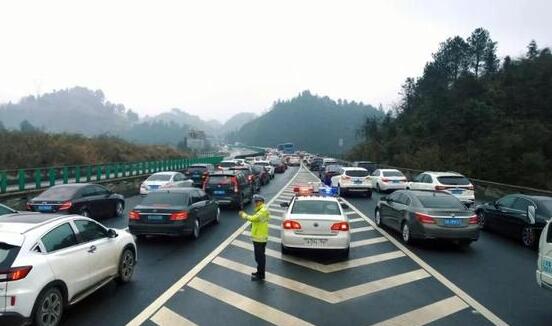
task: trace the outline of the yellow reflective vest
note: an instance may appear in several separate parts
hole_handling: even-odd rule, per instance
[[[256,211],[254,215],[243,214],[242,217],[250,222],[252,226],[251,229],[251,237],[252,241],[257,242],[267,242],[269,233],[269,223],[270,215],[268,210],[264,204],[256,207]]]

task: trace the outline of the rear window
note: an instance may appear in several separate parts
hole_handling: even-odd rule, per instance
[[[433,209],[465,209],[465,206],[457,199],[453,196],[441,196],[425,195],[423,196],[417,196],[423,207]]]
[[[0,243],[0,270],[2,270],[10,268],[17,255],[19,251],[20,247],[11,245],[4,243]]]
[[[548,215],[552,214],[552,199],[548,200],[542,200],[539,202],[539,206],[538,209],[540,209],[540,210],[544,212],[542,213]]]
[[[252,166],[253,171],[257,174],[263,173],[262,172],[264,168],[261,166]]]
[[[438,180],[441,184],[446,185],[469,185],[470,181],[466,178],[462,176],[443,176],[441,177],[437,177]]]
[[[142,202],[141,205],[148,206],[166,207],[173,206],[180,206],[187,205],[189,201],[188,193],[181,193],[159,192],[155,192],[147,195]]]
[[[293,205],[292,209],[291,214],[307,214],[330,215],[340,215],[341,213],[339,209],[338,203],[330,201],[308,200],[304,200],[302,201],[296,201]]]
[[[280,165],[282,163],[280,159],[274,159],[276,160],[271,160],[270,163],[274,165]]]
[[[369,175],[368,171],[356,170],[352,170],[351,171],[347,171],[344,173],[348,176],[355,177],[365,177]]]
[[[357,166],[360,167],[368,169],[374,169],[376,168],[376,164],[374,163],[358,163]]]
[[[148,181],[168,181],[171,179],[171,175],[167,174],[153,174],[155,175],[151,175],[147,180]]]
[[[76,192],[80,190],[82,188],[71,186],[57,186],[59,187],[54,187],[47,190],[38,196],[41,200],[65,200],[70,199],[74,196]]]
[[[205,167],[190,167],[189,169],[188,167],[188,172],[192,173],[197,172],[204,172],[208,169]]]
[[[237,163],[233,162],[223,162],[219,163],[219,166],[224,167],[232,167],[237,165]]]
[[[326,167],[326,171],[331,172],[337,172],[340,168],[341,170],[342,166],[336,165],[331,165]]]
[[[399,171],[383,171],[383,176],[386,177],[404,177],[404,175]]]
[[[233,177],[231,176],[222,175],[219,175],[215,176],[210,176],[208,180],[208,184],[214,185],[223,184],[230,184]]]

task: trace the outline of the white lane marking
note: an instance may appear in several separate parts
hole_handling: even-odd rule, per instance
[[[405,256],[404,253],[398,250],[382,254],[374,255],[366,257],[348,260],[327,265],[318,263],[294,256],[280,254],[281,252],[267,248],[266,247],[265,255],[288,262],[323,273],[331,273],[352,268],[368,265],[394,259],[400,258]],[[253,251],[253,245],[249,243],[239,240],[233,240],[232,245],[251,251]]]
[[[281,213],[285,213],[286,211],[287,210],[274,208],[269,207],[269,211],[274,212]]]
[[[365,227],[355,228],[350,229],[350,232],[351,234],[363,232],[370,231],[374,230],[374,228],[370,226]]]
[[[393,237],[389,235],[386,231],[378,227],[372,220],[346,200],[342,198],[342,201],[349,205],[352,210],[356,212],[370,224],[374,227],[374,229],[383,235],[406,255],[417,263],[421,267],[459,297],[461,299],[468,304],[495,325],[500,326],[508,326],[508,324],[457,286],[407,248],[401,243]],[[309,169],[307,172],[316,177]]]
[[[227,289],[210,282],[197,277],[196,277],[188,283],[188,286],[193,288],[214,298],[263,320],[273,324],[286,326],[291,325],[313,325],[305,321],[296,317],[249,298],[243,295]]]
[[[287,203],[291,200],[287,199],[276,199],[275,202],[283,202],[281,203],[285,202]]]
[[[198,325],[185,318],[166,307],[162,307],[151,319],[151,321],[160,326],[196,326]]]
[[[289,195],[283,194],[279,196],[279,198],[288,199],[290,199],[294,197],[294,195],[289,194],[291,195]]]
[[[469,307],[470,306],[456,296],[448,298],[411,311],[375,324],[372,326],[390,326],[388,325],[397,326],[422,326],[443,318]]]
[[[354,211],[348,211],[350,212],[345,212],[345,215],[353,215],[357,213]]]
[[[509,325],[488,309],[457,286],[419,257],[397,240],[386,232],[386,231],[380,228],[368,217],[346,200],[344,200],[347,204],[370,224],[374,227],[373,228],[384,236],[406,255],[424,269],[446,287],[448,288],[461,299],[472,307],[491,322],[496,325],[503,326]]]
[[[139,326],[147,320],[173,296],[191,280],[206,266],[227,247],[251,224],[249,222],[245,222],[242,226],[237,229],[233,234],[224,241],[200,262],[187,273],[171,286],[162,294],[127,324],[127,326]],[[298,173],[296,173],[291,179],[268,203],[270,205],[274,199],[276,199],[284,190],[287,186],[293,182]]]
[[[329,291],[322,289],[291,279],[268,272],[266,274],[266,281],[287,289],[325,301],[332,304],[336,304],[359,297],[406,284],[430,277],[430,276],[424,269],[420,269],[400,274],[381,279],[350,287],[335,291]],[[225,268],[230,269],[243,274],[249,275],[257,269],[219,256],[212,261],[214,263]]]
[[[385,237],[375,237],[377,238],[365,239],[366,240],[353,241],[350,243],[350,247],[352,248],[370,245],[378,243],[380,243],[388,241]]]
[[[362,218],[353,218],[355,219],[351,219],[350,218],[349,223],[361,222],[365,222],[366,221]]]
[[[278,225],[270,224],[268,225],[269,229],[280,230],[281,230],[281,227]]]

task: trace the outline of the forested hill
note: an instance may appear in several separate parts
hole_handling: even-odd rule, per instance
[[[230,141],[238,141],[248,144],[260,146],[274,146],[279,143],[286,142],[293,142],[297,148],[309,151],[321,153],[340,153],[352,147],[359,140],[356,136],[356,132],[368,117],[379,117],[384,116],[382,112],[369,105],[343,100],[334,101],[327,97],[320,97],[312,94],[308,91],[304,91],[298,96],[290,100],[276,102],[270,111],[244,125],[240,130],[229,138]],[[339,139],[343,139],[343,147],[339,146]]]
[[[505,57],[500,62],[496,55],[496,44],[484,29],[476,29],[466,40],[458,36],[443,42],[419,78],[408,78],[403,87],[403,99],[394,116],[388,116],[381,121],[369,121],[362,130],[366,140],[352,151],[352,158],[370,159],[399,166],[431,170],[455,170],[472,177],[528,186],[552,188],[552,83],[552,56],[549,48],[539,49],[534,41],[528,45],[526,55],[520,58]]]

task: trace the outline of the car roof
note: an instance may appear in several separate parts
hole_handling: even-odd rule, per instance
[[[400,170],[396,169],[379,169],[380,171],[385,172],[400,172],[402,173]]]
[[[170,171],[167,171],[163,172],[157,172],[151,175],[174,175],[179,173],[181,172]]]
[[[268,163],[269,165],[270,161],[266,160],[257,160],[259,161],[255,161],[254,164],[259,163]]]
[[[437,177],[444,176],[463,176],[462,174],[455,172],[452,171],[442,172],[431,171],[427,171],[423,173],[430,174]]]
[[[212,176],[223,176],[225,175],[234,176],[240,173],[244,170],[226,170],[224,171],[216,171],[210,174]]]
[[[368,163],[372,164],[376,162],[370,161],[356,161],[353,163],[358,163],[356,164],[363,163]]]
[[[21,212],[23,213],[9,214],[0,216],[0,231],[14,232],[22,234],[27,232],[37,227],[48,224],[48,223],[62,219],[71,217],[73,215],[51,214],[45,214],[36,212]]]
[[[184,187],[182,188],[172,188],[164,190],[157,190],[153,192],[151,192],[151,194],[168,193],[188,193],[196,190],[200,190],[199,188],[191,187]]]
[[[345,171],[368,171],[364,168],[360,167],[343,167],[342,169]]]
[[[56,188],[66,187],[69,188],[79,188],[84,187],[90,185],[92,185],[92,183],[70,183],[66,184],[56,185],[49,188],[49,189]]]
[[[426,190],[400,190],[396,192],[404,192],[404,193],[413,195],[418,196],[423,196],[432,195],[436,196],[445,197],[453,196],[453,195],[449,193],[444,191]]]
[[[299,196],[295,197],[295,200],[298,201],[322,201],[335,202],[339,202],[337,198],[336,197],[326,196],[319,196],[313,195],[315,196]]]
[[[552,200],[552,197],[539,195],[535,195],[517,194],[513,194],[515,195],[526,198],[531,199],[535,201],[541,201]]]

